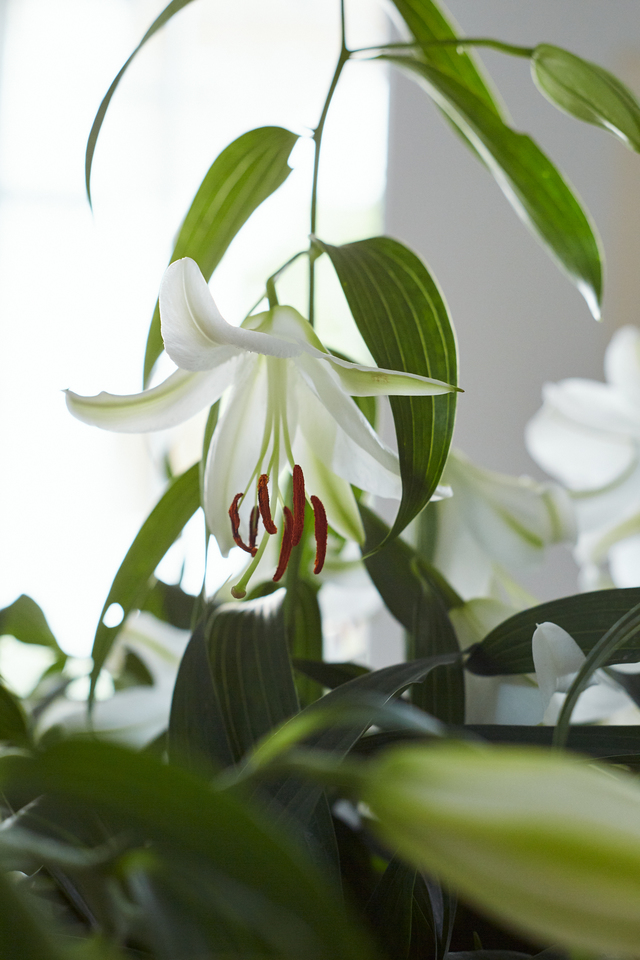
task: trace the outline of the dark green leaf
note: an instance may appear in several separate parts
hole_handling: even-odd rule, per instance
[[[631,90],[613,75],[601,67],[553,45],[541,44],[535,48],[531,61],[532,76],[539,89],[550,102],[572,116],[605,129],[618,137],[633,150],[640,151],[640,105]]]
[[[553,164],[528,136],[516,132],[502,122],[485,104],[449,75],[415,59],[393,57],[387,58],[418,78],[432,99],[462,131],[480,155],[519,217],[540,241],[583,295],[594,317],[600,319],[602,288],[602,266],[599,240],[587,214],[571,189]]]
[[[434,960],[445,960],[450,956],[449,949],[456,913],[457,900],[455,894],[441,887],[439,883],[430,877],[418,874],[414,888],[414,912],[417,928],[421,925],[424,932],[431,931],[434,941]],[[418,947],[418,956],[422,955],[425,946],[415,942],[414,937],[414,950]]]
[[[55,944],[47,931],[48,924],[43,923],[44,918],[39,917],[30,898],[25,897],[6,876],[0,876],[0,956],[9,960],[71,960],[68,952]]]
[[[359,710],[358,721],[349,726],[333,727],[314,733],[304,740],[306,746],[333,753],[338,758],[345,755],[379,715],[379,700],[388,701],[411,684],[420,680],[437,666],[454,662],[453,654],[400,664],[374,671],[345,683],[328,693],[319,701],[302,711],[295,720],[296,725],[307,716],[311,717],[315,727],[315,713],[340,707],[369,694],[377,694],[378,706],[373,699],[363,711],[361,702],[357,705]],[[292,817],[303,824],[310,815],[321,792],[320,788],[291,776],[282,781],[273,792],[278,804]],[[429,718],[422,714],[423,719],[428,722]]]
[[[98,137],[110,102],[121,79],[133,59],[145,43],[176,13],[191,2],[191,0],[172,0],[154,21],[149,28],[138,45],[115,77],[100,105],[92,126],[87,143],[85,161],[85,180],[87,197],[91,206],[91,191],[90,187],[92,163]]]
[[[490,87],[490,83],[472,51],[458,47],[454,44],[436,45],[434,41],[445,41],[454,39],[460,35],[452,21],[446,17],[441,6],[430,0],[392,0],[413,35],[421,47],[421,53],[425,61],[437,69],[449,74],[468,89],[500,118],[502,114],[501,107]]]
[[[91,697],[103,665],[121,627],[107,627],[102,620],[107,610],[114,603],[120,604],[126,617],[138,604],[142,604],[149,589],[149,580],[161,560],[200,505],[198,463],[175,480],[171,484],[142,526],[125,557],[115,577],[104,605],[94,639],[92,654],[94,663],[91,679]]]
[[[48,624],[43,612],[33,599],[23,594],[16,599],[12,604],[0,610],[0,635],[9,634],[24,643],[41,645],[53,649],[59,658],[66,659],[66,655],[60,648]]]
[[[323,651],[323,638],[321,614],[317,597],[319,587],[298,576],[291,585],[287,580],[287,592],[285,604],[285,618],[288,644],[290,653],[295,665],[301,657],[304,662],[321,662]],[[301,676],[296,677],[296,688],[301,705],[305,706],[317,700],[322,694],[322,685],[302,669]]]
[[[353,663],[341,663],[318,661],[296,658],[292,661],[294,668],[327,689],[333,689],[359,676],[365,675],[370,672],[369,668]]]
[[[156,580],[153,586],[147,595],[140,609],[150,612],[158,618],[180,629],[190,629],[192,622],[192,618],[197,598],[181,589],[179,585],[167,584],[160,580]]]
[[[6,790],[21,790],[33,794],[47,793],[61,802],[92,810],[116,824],[116,832],[144,836],[151,851],[166,849],[173,855],[190,859],[216,874],[238,898],[241,913],[243,891],[249,897],[258,896],[272,914],[273,923],[280,927],[286,917],[291,938],[287,952],[280,955],[294,959],[304,956],[325,960],[370,960],[373,951],[362,933],[349,921],[334,889],[282,834],[227,791],[217,791],[208,783],[175,766],[164,765],[145,754],[134,754],[105,743],[68,741],[40,754],[37,758],[7,757],[0,759],[0,782]],[[32,952],[28,960],[40,955]]]
[[[28,747],[32,746],[32,741],[25,712],[18,698],[7,689],[4,685],[0,684],[0,740],[19,747]]]
[[[225,604],[217,609],[207,627],[206,634],[213,684],[222,709],[226,734],[235,763],[239,761],[268,732],[298,712],[299,708],[288,651],[283,613],[284,590],[270,596],[249,602]]]
[[[549,621],[559,625],[571,635],[586,655],[616,621],[640,601],[640,588],[623,589],[599,591],[572,596],[548,602],[521,612],[501,623],[485,637],[481,643],[475,646],[465,664],[466,668],[474,673],[486,676],[508,674],[530,673],[534,671],[531,645],[533,634],[538,624]],[[626,645],[616,651],[615,659],[608,662],[637,662],[640,658],[640,637],[630,638]]]
[[[640,762],[640,726],[618,726],[572,725],[569,729],[567,744],[568,749],[602,760],[626,762],[618,758],[635,758],[634,763]],[[551,746],[554,729],[552,726],[502,725],[467,725],[464,729],[491,742],[527,745]]]
[[[370,899],[366,909],[366,916],[370,924],[376,931],[387,955],[395,960],[405,960],[408,956],[411,942],[413,895],[417,871],[395,857],[389,863]]]
[[[284,182],[290,173],[288,159],[298,136],[280,127],[263,127],[246,132],[222,151],[205,176],[181,227],[171,258],[171,262],[188,256],[196,261],[207,281],[235,236],[254,210]],[[160,327],[159,308],[156,304],[147,343],[144,367],[145,384],[148,383],[154,364],[163,349]]]
[[[338,247],[319,244],[330,257],[357,325],[377,365],[384,368],[409,372],[457,384],[456,344],[447,309],[437,285],[420,259],[399,242],[385,237],[378,237]],[[390,398],[397,438],[402,484],[402,501],[389,538],[396,537],[422,509],[434,492],[445,464],[454,426],[456,394],[451,393],[435,397],[395,396]]]

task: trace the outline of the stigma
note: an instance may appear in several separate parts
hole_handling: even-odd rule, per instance
[[[254,558],[262,550],[263,544],[258,545],[259,525],[261,520],[266,536],[278,534],[278,528],[274,522],[269,495],[269,474],[261,474],[258,479],[256,494],[257,504],[251,509],[246,542],[241,533],[241,522],[239,507],[246,494],[236,494],[228,510],[234,543]],[[300,544],[304,532],[306,502],[305,483],[302,468],[294,463],[292,477],[292,506],[283,505],[282,518],[282,537],[277,567],[272,579],[278,583],[286,572],[293,549]],[[318,575],[323,567],[327,551],[328,531],[326,511],[319,497],[312,495],[310,499],[314,514],[314,533],[316,544],[316,553],[313,572]],[[245,595],[244,578],[230,592],[239,599]]]

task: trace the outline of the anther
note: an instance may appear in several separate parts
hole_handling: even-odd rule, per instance
[[[303,471],[299,465],[295,464],[293,468],[293,523],[292,545],[297,546],[301,540],[304,528],[305,510],[306,503]]]
[[[257,506],[254,506],[251,511],[249,526],[249,546],[254,557],[257,552],[257,548],[256,544],[258,531],[258,526],[260,514]]]
[[[318,496],[312,495],[310,499],[314,510],[314,531],[316,542],[316,554],[314,566],[314,574],[319,574],[323,567],[326,555],[328,536],[328,525],[326,513],[324,506]]]
[[[281,579],[285,572],[289,561],[293,546],[293,542],[292,538],[294,522],[293,516],[289,508],[286,505],[283,509],[284,517],[284,528],[278,564],[276,571],[273,577],[273,581],[277,582]]]
[[[228,512],[231,522],[233,539],[236,545],[253,556],[256,552],[254,548],[245,544],[242,539],[239,531],[240,521],[238,506],[239,501],[244,497],[243,493],[236,494]]]
[[[268,489],[269,476],[266,473],[259,476],[258,485],[258,502],[260,514],[262,518],[265,529],[269,534],[273,534],[277,533],[277,528],[274,523],[271,514]]]

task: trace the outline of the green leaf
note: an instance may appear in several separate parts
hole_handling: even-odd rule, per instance
[[[407,960],[411,943],[413,895],[417,871],[397,858],[392,858],[377,885],[367,905],[366,916],[369,922],[378,934],[387,955],[395,960]]]
[[[561,48],[548,44],[541,44],[535,48],[531,61],[532,76],[537,87],[552,104],[568,114],[586,122],[599,126],[615,135],[634,151],[640,152],[640,105],[634,94],[616,77],[598,65],[585,60]]]
[[[172,0],[153,22],[138,45],[117,74],[103,99],[93,122],[87,143],[85,159],[85,180],[87,197],[91,207],[91,174],[93,158],[99,134],[111,100],[119,83],[128,67],[136,55],[148,40],[175,14],[192,1],[190,0]]]
[[[314,661],[300,658],[293,658],[293,667],[320,685],[329,689],[333,689],[357,677],[371,672],[368,668],[354,663],[346,662],[341,663],[335,662]]]
[[[452,384],[457,384],[457,359],[455,338],[446,306],[438,287],[425,266],[418,257],[399,242],[385,237],[378,237],[338,247],[318,244],[330,257],[359,330],[378,366],[439,379]],[[402,482],[402,501],[389,538],[396,537],[421,510],[434,492],[445,464],[453,431],[456,402],[455,393],[432,397],[415,397],[396,396],[390,398],[396,432]]]
[[[10,605],[0,610],[0,635],[9,634],[24,643],[41,645],[53,649],[59,658],[63,660],[67,658],[59,646],[50,628],[43,612],[33,599],[23,594]]]
[[[177,538],[188,521],[200,506],[198,463],[173,481],[145,521],[128,551],[115,577],[102,610],[94,639],[92,654],[94,664],[91,677],[91,699],[100,672],[120,629],[120,625],[110,628],[103,622],[104,615],[112,603],[120,604],[123,610],[123,621],[136,606],[143,603],[149,589],[149,580],[160,561]]]
[[[323,638],[321,614],[317,596],[319,587],[298,576],[291,584],[287,580],[287,592],[285,604],[285,614],[286,630],[290,654],[295,666],[300,659],[304,662],[321,662],[323,651]],[[317,700],[322,694],[322,685],[302,669],[301,676],[296,678],[296,688],[301,705],[305,706]]]
[[[575,752],[586,754],[596,759],[617,763],[632,763],[636,765],[640,762],[640,726],[620,726],[570,725],[566,747]],[[475,724],[464,727],[471,733],[475,734],[491,742],[538,746],[551,746],[554,730],[552,726],[505,725],[493,724],[487,725]]]
[[[582,294],[595,318],[599,320],[601,313],[602,279],[601,245],[590,219],[577,198],[557,169],[529,136],[515,132],[505,124],[477,97],[447,74],[412,58],[384,57],[417,77],[433,100],[462,131],[478,152],[518,216],[543,245]]]
[[[537,624],[549,621],[559,625],[571,635],[585,654],[589,653],[602,637],[617,621],[640,601],[640,588],[623,589],[598,591],[576,595],[548,602],[523,611],[504,621],[488,634],[481,643],[472,648],[464,667],[474,673],[487,676],[509,674],[530,673],[534,671],[531,643]],[[640,659],[640,638],[632,637],[625,645],[616,651],[613,663],[636,662]]]
[[[55,960],[70,960],[70,954],[54,943],[46,929],[45,925],[37,916],[32,899],[21,895],[15,884],[10,882],[5,876],[0,875],[0,955],[7,960]]]
[[[479,62],[475,57],[472,51],[449,44],[438,46],[433,42],[451,40],[460,36],[457,26],[443,11],[443,7],[430,0],[392,0],[413,35],[421,46],[421,52],[426,62],[437,69],[450,75],[482,101],[484,105],[498,116],[502,118],[502,108]]]
[[[246,132],[223,150],[204,177],[179,232],[170,262],[186,257],[195,259],[207,282],[229,245],[254,210],[284,182],[290,173],[288,159],[298,136],[280,127],[263,127]],[[159,307],[156,303],[147,343],[144,366],[144,381],[147,386],[154,365],[163,348],[160,326]]]
[[[407,659],[411,660],[440,654],[460,652],[456,635],[447,613],[451,607],[463,605],[461,599],[437,570],[407,543],[399,539],[387,543],[379,551],[366,555],[370,544],[384,540],[386,525],[371,511],[361,505],[360,510],[366,535],[364,563],[373,582],[390,612],[401,622],[407,632]],[[440,667],[430,673],[422,684],[414,686],[411,692],[412,702],[444,722],[463,724],[465,699],[463,669],[460,662],[449,665]]]
[[[147,595],[140,609],[151,613],[159,619],[168,623],[177,628],[186,630],[191,628],[194,609],[198,598],[182,590],[179,585],[167,584],[160,580],[156,580],[153,586]]]
[[[32,739],[29,729],[27,718],[19,699],[7,689],[4,685],[0,684],[0,740],[13,745],[27,748],[32,746]]]
[[[0,759],[0,785],[9,791],[51,795],[65,807],[91,811],[111,826],[114,834],[145,838],[145,856],[171,857],[168,863],[194,863],[217,877],[242,916],[244,902],[258,899],[264,912],[254,920],[258,935],[266,938],[270,927],[278,932],[279,948],[272,954],[293,960],[304,955],[322,960],[371,960],[373,946],[347,916],[335,889],[282,833],[228,791],[214,790],[208,780],[200,779],[177,767],[164,765],[148,755],[132,753],[105,743],[69,740],[41,753],[37,758],[7,757]],[[289,943],[284,945],[281,930],[289,930]],[[183,882],[192,884],[197,896],[197,881],[186,877]],[[28,958],[48,956],[35,951]]]

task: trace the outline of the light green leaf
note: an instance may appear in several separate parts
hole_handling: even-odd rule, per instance
[[[554,600],[523,611],[504,621],[489,633],[481,643],[472,648],[464,667],[472,672],[484,676],[533,673],[532,638],[537,624],[549,621],[558,625],[570,634],[587,656],[607,631],[625,614],[640,602],[640,587],[590,592]],[[615,659],[608,662],[637,662],[640,658],[640,637],[632,637],[615,654]]]
[[[186,257],[195,260],[207,282],[233,239],[254,210],[284,182],[290,173],[288,159],[298,136],[280,127],[263,127],[246,132],[224,149],[214,162],[203,179],[179,232],[170,262]],[[159,305],[156,304],[147,342],[144,366],[144,381],[147,386],[154,365],[163,348],[160,327]]]
[[[455,338],[445,303],[435,281],[419,258],[399,242],[385,237],[378,237],[339,247],[318,244],[330,256],[357,326],[378,366],[426,376],[453,384],[457,384],[457,359]],[[434,492],[446,461],[454,426],[456,395],[452,393],[433,397],[390,397],[396,432],[403,489],[399,511],[388,538],[396,537],[421,510]]]
[[[451,44],[437,46],[435,41],[446,41],[462,36],[448,11],[445,16],[443,4],[438,5],[432,0],[392,0],[413,35],[420,45],[422,56],[426,62],[437,69],[449,74],[482,101],[484,105],[499,117],[503,118],[503,109],[488,77],[471,50]]]
[[[100,672],[120,629],[120,625],[110,628],[103,622],[104,615],[111,604],[120,604],[123,610],[123,622],[128,614],[144,601],[151,586],[149,581],[160,561],[177,538],[188,521],[200,506],[199,465],[196,464],[170,484],[167,490],[145,521],[127,553],[115,577],[104,605],[94,639],[92,654],[94,663],[91,678],[91,698]]]
[[[570,115],[589,123],[602,127],[615,135],[634,151],[640,152],[640,105],[632,91],[608,71],[565,50],[549,44],[541,44],[536,47],[531,60],[531,71],[536,86],[552,104]]]
[[[585,298],[591,312],[597,320],[601,314],[602,280],[601,245],[593,224],[576,196],[556,168],[530,137],[516,132],[505,124],[477,97],[447,74],[413,58],[385,57],[406,70],[419,80],[431,98],[463,132],[481,156],[516,213],[552,256]]]
[[[138,45],[122,67],[114,79],[102,101],[92,125],[87,144],[85,160],[85,180],[87,197],[91,207],[91,174],[93,158],[99,134],[107,111],[112,98],[119,83],[128,67],[136,55],[148,40],[175,14],[189,4],[193,0],[172,0],[153,22]]]
[[[43,612],[33,599],[23,594],[10,605],[0,610],[0,635],[9,634],[24,643],[41,645],[53,649],[59,659],[64,660],[66,656],[59,646],[50,628]]]
[[[4,685],[0,684],[0,740],[19,747],[32,747],[32,740],[25,712],[18,698],[7,689]]]

